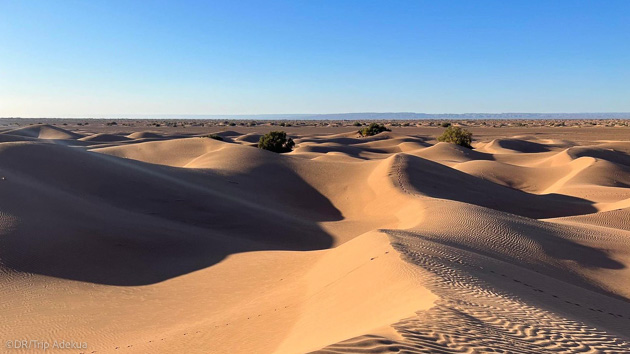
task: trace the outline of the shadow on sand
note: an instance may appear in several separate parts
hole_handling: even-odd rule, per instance
[[[597,210],[591,201],[575,197],[556,194],[537,195],[510,188],[485,180],[476,177],[432,161],[410,155],[399,155],[399,159],[402,163],[402,173],[407,176],[409,184],[419,193],[436,198],[453,200],[485,207],[531,218],[548,218],[595,213]]]
[[[313,250],[329,248],[333,239],[317,223],[323,221],[340,220],[344,217],[328,200],[281,161],[282,156],[273,156],[270,163],[264,163],[243,175],[221,175],[209,170],[194,170],[156,165],[88,152],[78,148],[49,144],[22,144],[3,147],[0,153],[0,171],[6,178],[0,185],[0,210],[6,231],[0,238],[0,261],[5,269],[93,283],[126,286],[148,285],[214,265],[231,254],[261,250]]]

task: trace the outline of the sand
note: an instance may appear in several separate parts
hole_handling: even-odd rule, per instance
[[[35,124],[0,131],[0,332],[3,340],[84,341],[89,348],[46,352],[127,353],[383,353],[387,352],[436,353],[501,351],[513,353],[568,352],[630,352],[630,136],[628,128],[581,127],[576,139],[551,132],[546,127],[483,129],[472,150],[434,140],[438,128],[397,128],[370,138],[360,138],[353,127],[287,129],[298,145],[290,154],[276,154],[253,147],[259,136],[271,127],[216,127],[207,131],[163,128]],[[217,132],[225,141],[203,137]]]

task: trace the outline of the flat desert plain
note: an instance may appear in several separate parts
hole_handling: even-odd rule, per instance
[[[474,134],[473,150],[435,140],[444,128],[419,124],[391,127],[392,131],[361,138],[352,124],[280,127],[269,123],[249,125],[159,125],[144,122],[54,121],[18,121],[3,126],[0,135],[0,327],[3,342],[18,340],[85,342],[87,349],[64,349],[57,352],[112,353],[320,353],[603,352],[630,352],[630,129],[629,124],[557,126],[468,126]],[[279,154],[255,148],[261,133],[284,129],[297,143],[292,153]],[[5,349],[9,352],[32,352],[36,349]],[[222,141],[206,137],[214,132]]]

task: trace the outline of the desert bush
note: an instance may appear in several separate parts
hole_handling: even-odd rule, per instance
[[[224,138],[217,134],[211,134],[206,136],[208,138],[209,138],[221,141],[224,141]]]
[[[361,136],[372,136],[380,133],[386,131],[391,131],[381,123],[372,123],[368,126],[363,128],[358,131]]]
[[[258,148],[267,150],[272,151],[278,153],[290,152],[295,145],[294,141],[290,138],[287,138],[286,132],[282,131],[272,131],[260,137],[258,144]]]
[[[357,121],[358,122],[354,122],[353,125],[358,127],[362,126],[362,123],[361,123]]]
[[[465,129],[459,127],[453,126],[449,126],[442,135],[436,139],[440,142],[444,142],[453,143],[468,148],[472,148],[471,144],[472,140],[472,133]]]
[[[449,122],[443,122],[442,124],[441,122],[441,127],[446,128],[447,128],[451,126],[451,123]]]

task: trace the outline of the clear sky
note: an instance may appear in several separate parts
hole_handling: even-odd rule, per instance
[[[170,1],[96,0],[58,1],[0,0],[0,116],[44,117],[59,116],[93,116],[135,114],[245,114],[268,113],[415,112],[436,113],[499,112],[630,112],[630,1],[368,1]]]

